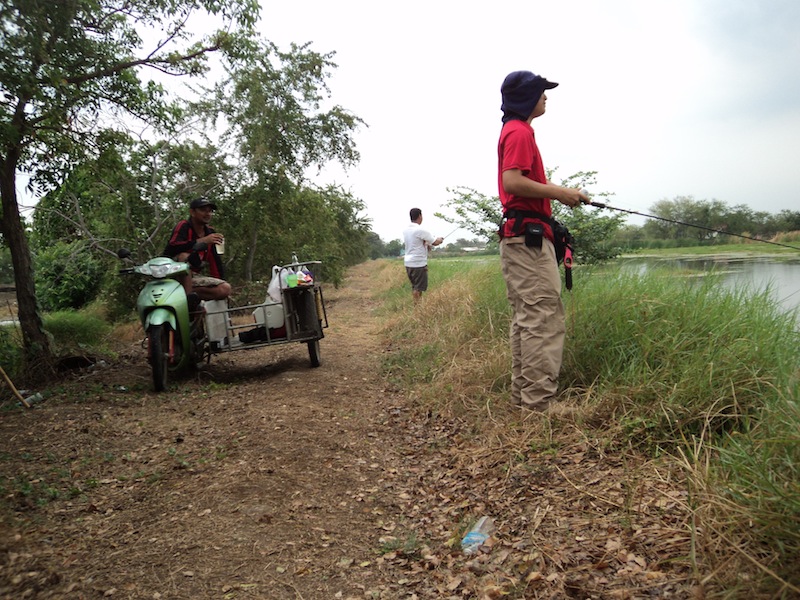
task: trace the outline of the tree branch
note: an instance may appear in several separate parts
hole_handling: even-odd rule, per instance
[[[168,74],[175,75],[180,75],[180,73],[174,73],[170,71],[168,67],[175,64],[176,60],[166,59],[155,59],[147,58],[134,60],[123,62],[108,68],[83,74],[79,76],[64,79],[69,84],[78,84],[112,75],[131,68],[139,66],[148,66],[159,69]],[[202,48],[190,54],[178,57],[177,62],[187,62],[205,54],[219,50],[222,47],[218,44]]]

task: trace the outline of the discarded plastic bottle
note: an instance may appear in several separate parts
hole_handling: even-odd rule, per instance
[[[477,553],[479,549],[494,532],[494,523],[492,518],[487,516],[482,516],[476,523],[470,531],[463,538],[461,544],[464,554],[471,555]]]

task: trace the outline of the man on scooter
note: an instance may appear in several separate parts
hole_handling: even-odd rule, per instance
[[[224,270],[218,249],[224,242],[224,237],[209,225],[213,213],[217,208],[215,204],[203,196],[192,201],[189,206],[190,219],[182,220],[176,225],[162,254],[179,262],[188,261],[192,271],[191,276],[186,276],[181,280],[188,297],[194,292],[194,298],[201,300],[223,300],[231,294],[231,285],[224,280]],[[192,248],[197,241],[204,242],[208,245],[205,250],[193,252]],[[204,266],[208,266],[208,275],[201,274]]]

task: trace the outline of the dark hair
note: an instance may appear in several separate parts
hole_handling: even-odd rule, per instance
[[[415,221],[421,216],[422,212],[419,208],[412,208],[410,211],[410,217],[411,221]]]

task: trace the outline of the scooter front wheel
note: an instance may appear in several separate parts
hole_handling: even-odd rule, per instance
[[[149,355],[152,372],[154,389],[157,393],[163,391],[167,388],[168,371],[170,328],[167,324],[152,325],[148,330]]]

